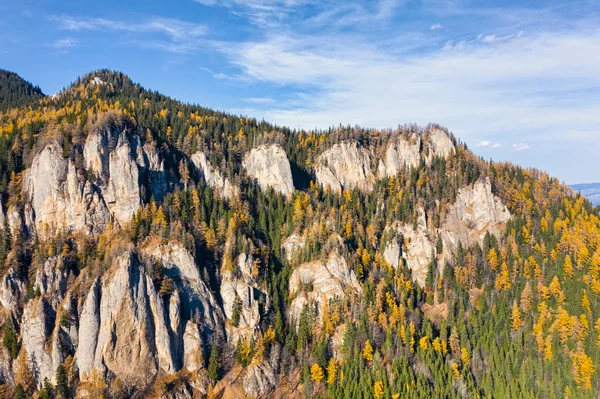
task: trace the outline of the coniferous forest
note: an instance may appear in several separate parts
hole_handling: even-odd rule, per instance
[[[122,73],[101,69],[80,78],[53,98],[11,72],[0,72],[0,392],[1,398],[147,398],[246,397],[340,398],[596,398],[600,389],[600,209],[543,171],[483,160],[443,126],[401,125],[387,131],[340,125],[324,131],[299,131],[180,102],[144,88]]]

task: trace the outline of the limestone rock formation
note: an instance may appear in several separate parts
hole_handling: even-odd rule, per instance
[[[0,304],[5,308],[11,311],[15,311],[22,293],[24,293],[26,289],[25,283],[20,279],[18,273],[14,268],[10,268],[2,277],[0,281]]]
[[[193,257],[180,243],[173,241],[159,244],[151,244],[141,250],[142,258],[149,258],[160,263],[164,269],[165,275],[175,281],[178,293],[181,297],[180,302],[182,315],[178,317],[186,320],[197,319],[201,326],[201,334],[205,340],[215,334],[219,337],[225,336],[222,327],[224,317],[214,295],[201,277],[199,269]],[[179,329],[176,339],[179,345],[183,345],[181,335],[183,331]]]
[[[378,174],[379,178],[390,177],[397,175],[403,169],[407,169],[418,166],[421,158],[421,146],[422,140],[420,134],[405,134],[398,137],[396,141],[389,143],[383,158],[379,160],[378,169]]]
[[[199,327],[194,323],[190,321],[186,325],[185,331],[183,337],[183,367],[192,372],[201,369],[203,366],[204,353],[203,344]]]
[[[253,336],[259,327],[260,319],[260,309],[261,303],[267,310],[269,303],[269,299],[267,293],[261,288],[253,275],[254,260],[252,256],[243,252],[238,257],[234,265],[228,265],[225,261],[221,269],[221,285],[220,292],[223,303],[223,308],[226,316],[229,321],[227,324],[227,335],[229,343],[235,343],[241,337],[249,337]],[[239,322],[237,327],[233,325],[232,320],[235,312],[239,313]]]
[[[277,144],[263,145],[251,150],[245,157],[243,162],[243,166],[251,178],[256,179],[262,190],[271,188],[287,197],[291,196],[294,190],[293,180],[289,161],[283,148]]]
[[[79,176],[73,161],[63,159],[61,146],[54,142],[49,144],[34,158],[31,168],[26,171],[23,185],[28,204],[32,209],[36,233],[42,238],[52,236],[58,232],[69,229],[91,233],[101,231],[110,220],[110,214],[98,190],[89,182]]]
[[[289,282],[290,297],[293,299],[288,310],[288,317],[297,321],[304,305],[309,304],[315,304],[320,310],[324,306],[325,302],[337,298],[346,298],[347,294],[354,295],[362,293],[362,288],[354,273],[348,266],[346,261],[342,256],[335,252],[331,252],[327,260],[323,261],[319,260],[307,263],[301,265],[292,272]]]
[[[242,382],[245,392],[248,397],[259,398],[267,398],[275,389],[279,381],[276,365],[278,364],[278,355],[277,351],[272,351],[271,355],[272,359],[266,359],[262,361],[254,361],[246,368]]]
[[[19,356],[26,356],[31,367],[35,381],[40,387],[45,378],[52,380],[54,376],[59,363],[55,365],[51,355],[45,348],[47,341],[51,336],[53,329],[56,315],[54,311],[44,298],[39,298],[30,301],[24,308],[22,319],[22,343],[24,350]]]
[[[503,232],[507,222],[511,216],[509,211],[499,198],[492,193],[490,180],[486,177],[479,180],[471,187],[460,189],[455,202],[449,208],[441,232],[445,245],[456,249],[459,241],[468,246],[482,243],[486,233],[489,232],[499,237]]]
[[[46,260],[43,265],[37,270],[34,284],[34,288],[43,296],[47,296],[54,309],[56,309],[58,305],[63,299],[64,294],[67,288],[67,271],[63,263],[62,257],[55,256]]]
[[[343,189],[352,189],[356,187],[362,190],[367,191],[372,190],[375,178],[371,170],[371,158],[368,149],[361,147],[356,141],[344,142],[334,145],[319,156],[315,168],[315,173],[317,180],[324,188],[328,187],[333,191],[340,191]]]
[[[81,378],[93,368],[111,373],[126,385],[145,386],[159,370],[169,373],[176,372],[167,322],[167,317],[162,300],[154,287],[152,280],[133,254],[126,253],[117,258],[111,270],[103,277],[100,285],[96,284],[89,293],[82,314],[79,335],[79,345],[76,356]]]
[[[426,141],[429,153],[426,158],[426,162],[429,164],[433,159],[433,157],[437,157],[446,158],[455,151],[455,146],[448,134],[444,131],[437,128],[435,128],[426,133]]]
[[[203,178],[208,186],[212,188],[226,199],[231,199],[237,196],[238,190],[230,181],[228,178],[224,177],[218,169],[214,167],[207,157],[205,153],[199,151],[191,156],[191,160],[194,164],[199,174],[199,178]]]
[[[295,255],[300,251],[305,248],[306,244],[306,240],[304,236],[297,233],[293,233],[282,242],[282,250],[284,255],[288,262],[292,260]]]
[[[422,287],[424,286],[429,266],[432,256],[437,256],[434,243],[429,233],[424,211],[421,208],[416,229],[411,225],[397,223],[391,228],[395,231],[396,235],[387,245],[384,251],[384,257],[390,265],[397,268],[400,264],[400,262],[405,261],[408,268],[411,269],[413,279]],[[398,240],[401,236],[402,242]]]

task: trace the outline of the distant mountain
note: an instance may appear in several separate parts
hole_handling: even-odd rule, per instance
[[[4,110],[15,107],[27,104],[31,101],[44,97],[44,95],[40,88],[21,78],[18,74],[8,71],[0,69],[0,110]]]
[[[588,183],[584,184],[577,184],[569,186],[574,190],[581,193],[583,195],[595,205],[600,205],[600,183]]]

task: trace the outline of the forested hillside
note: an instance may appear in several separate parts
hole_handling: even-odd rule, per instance
[[[13,107],[24,105],[36,100],[43,98],[43,94],[39,87],[35,86],[21,78],[15,73],[0,69],[0,110],[6,110]]]
[[[179,102],[143,88],[121,73],[103,70],[84,76],[53,98],[41,96],[39,89],[16,89],[2,77],[0,92],[21,93],[36,101],[2,95],[0,110],[0,310],[2,345],[0,352],[0,397],[181,398],[281,397],[300,398],[595,398],[600,388],[597,366],[600,362],[600,216],[591,203],[542,171],[484,161],[444,127],[405,125],[384,131],[339,125],[326,131],[296,131]]]

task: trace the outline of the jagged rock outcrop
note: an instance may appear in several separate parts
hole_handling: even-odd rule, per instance
[[[19,277],[18,273],[14,268],[10,268],[4,275],[0,281],[0,304],[5,308],[13,312],[17,307],[20,298],[26,289],[26,285]]]
[[[191,160],[194,164],[199,174],[199,178],[203,178],[206,182],[208,186],[227,199],[232,199],[238,195],[238,189],[232,184],[228,178],[224,177],[218,169],[216,169],[208,159],[205,153],[199,151],[191,156]]]
[[[221,283],[220,292],[223,304],[223,309],[228,320],[227,327],[227,338],[230,343],[235,343],[240,337],[244,338],[254,336],[259,327],[261,314],[260,313],[260,307],[264,306],[265,311],[268,308],[269,300],[267,293],[260,287],[253,274],[254,260],[252,256],[245,253],[241,253],[234,264],[228,264],[226,259],[221,269]],[[235,312],[239,317],[238,326],[233,325],[233,320]]]
[[[136,135],[129,137],[124,131],[116,136],[106,129],[100,129],[100,131],[89,136],[84,147],[84,163],[88,171],[92,171],[97,178],[96,183],[101,190],[106,204],[115,220],[121,224],[128,222],[141,204],[140,182],[140,172],[136,161],[138,148],[140,147],[139,139]],[[110,151],[109,144],[115,147]]]
[[[204,365],[204,348],[199,327],[194,322],[188,322],[186,325],[183,337],[183,367],[192,372],[201,369]]]
[[[21,331],[22,331],[22,344],[24,351],[21,352],[20,356],[26,356],[35,380],[39,387],[46,377],[50,380],[54,378],[56,370],[61,361],[60,356],[53,359],[52,352],[46,350],[46,343],[51,336],[54,328],[56,314],[48,302],[43,298],[37,298],[28,302],[23,311]],[[56,365],[54,360],[59,361]]]
[[[315,173],[317,180],[324,188],[328,187],[333,191],[340,191],[343,189],[352,189],[356,187],[362,190],[367,191],[372,190],[375,177],[371,169],[371,158],[368,149],[364,148],[354,141],[350,142],[344,142],[334,145],[319,156],[315,168]]]
[[[422,287],[424,286],[429,266],[433,256],[437,256],[434,241],[428,232],[428,228],[424,212],[421,208],[417,224],[416,229],[411,225],[396,223],[392,228],[396,234],[394,238],[386,245],[383,255],[387,263],[396,268],[405,260],[407,268],[411,269],[413,279]],[[400,237],[404,240],[402,242],[398,241]]]
[[[401,170],[419,166],[421,158],[421,146],[422,140],[420,134],[408,134],[404,135],[399,135],[397,139],[389,143],[383,158],[379,160],[378,169],[378,174],[379,178],[390,177],[397,175]]]
[[[63,230],[72,230],[87,233],[97,233],[103,231],[110,221],[115,221],[121,225],[129,221],[143,200],[142,182],[150,181],[149,189],[154,199],[161,200],[167,189],[167,183],[164,164],[154,146],[147,143],[143,147],[138,136],[129,132],[126,127],[122,130],[110,127],[109,122],[106,127],[96,128],[87,138],[82,150],[83,168],[78,168],[73,160],[64,158],[61,146],[55,141],[46,145],[41,152],[34,157],[31,168],[26,171],[23,185],[27,201],[25,215],[31,214],[31,221],[24,219],[30,230],[34,229],[40,238],[48,238]]]
[[[487,232],[498,237],[503,233],[507,222],[511,216],[508,209],[497,196],[492,193],[490,179],[486,177],[478,180],[473,186],[460,189],[455,202],[449,208],[441,232],[445,247],[456,248],[460,240],[466,246],[481,244]]]
[[[200,323],[203,339],[211,338],[215,333],[218,338],[225,335],[222,326],[224,317],[216,299],[212,292],[201,277],[199,269],[193,257],[180,243],[173,241],[159,244],[151,244],[142,249],[141,256],[155,261],[159,261],[164,270],[165,275],[175,282],[178,293],[181,313],[178,317],[182,320],[191,320],[195,319]],[[182,331],[180,326],[175,338],[180,348],[183,344]]]
[[[280,360],[280,351],[278,347],[274,347],[270,354],[270,358],[261,360],[254,360],[245,370],[242,381],[243,387],[247,397],[258,398],[268,398],[275,389],[279,383],[278,367]]]
[[[282,248],[283,254],[288,261],[288,262],[292,260],[295,255],[300,251],[305,248],[306,244],[306,240],[304,236],[297,233],[293,233],[282,242]]]
[[[42,238],[50,237],[61,231],[70,229],[89,233],[100,232],[110,221],[110,214],[99,192],[90,182],[79,176],[74,163],[70,160],[63,159],[62,149],[56,142],[51,142],[33,160],[31,168],[26,171],[23,184],[24,189],[28,203],[32,210],[36,233]]]
[[[434,128],[426,133],[426,141],[428,150],[428,154],[425,161],[429,164],[431,163],[434,157],[446,158],[455,151],[455,147],[448,133],[438,128]]]
[[[44,296],[49,295],[49,300],[53,308],[56,309],[58,305],[63,299],[64,294],[67,288],[67,282],[68,274],[61,256],[55,256],[46,260],[43,265],[37,269],[34,285],[34,289]]]
[[[349,268],[345,259],[335,251],[330,253],[326,261],[319,260],[303,264],[298,267],[293,271],[289,281],[289,285],[290,297],[293,298],[290,306],[288,310],[288,318],[298,321],[301,312],[303,307],[308,304],[314,304],[318,309],[322,309],[326,302],[335,298],[346,299],[348,294],[355,295],[362,293],[362,288],[353,271]]]
[[[150,277],[134,255],[126,253],[116,259],[113,266],[103,278],[101,284],[95,283],[86,300],[82,314],[76,358],[80,373],[80,377],[85,378],[93,368],[112,374],[127,386],[144,387],[160,369],[168,374],[176,370],[168,327],[168,317],[161,298],[156,290]]]
[[[270,145],[262,145],[251,150],[244,158],[243,165],[249,176],[257,181],[262,190],[271,188],[289,198],[293,193],[294,187],[290,164],[284,149],[278,144],[272,144]]]

